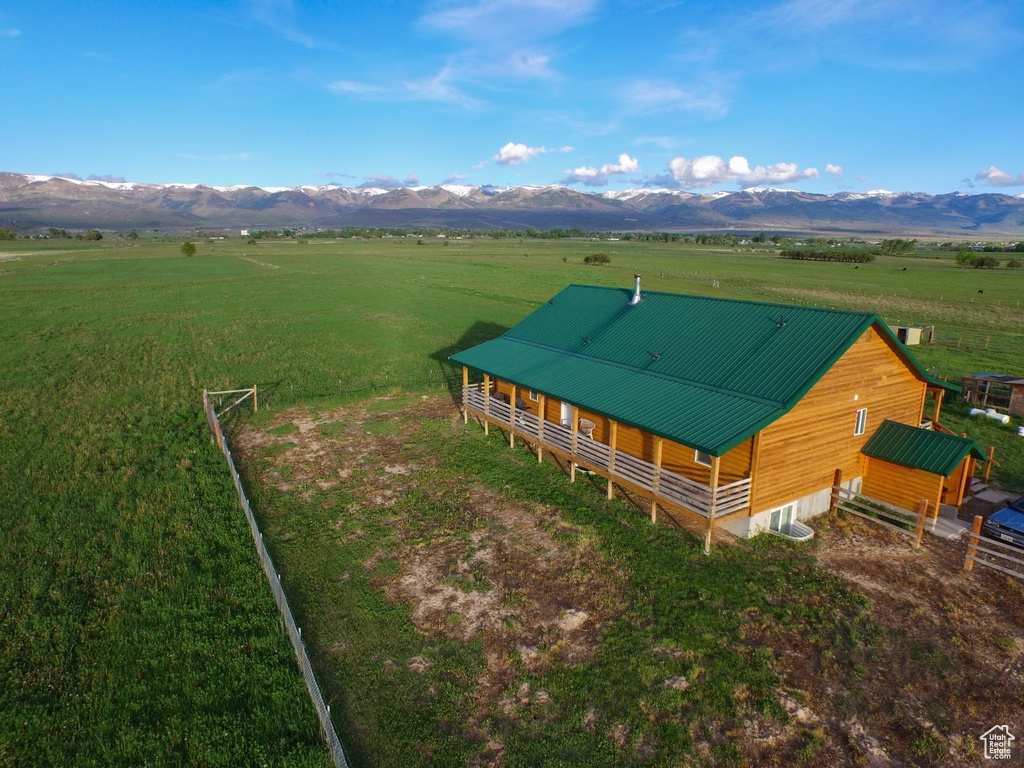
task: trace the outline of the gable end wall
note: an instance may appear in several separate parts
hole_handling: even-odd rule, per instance
[[[791,411],[762,430],[758,464],[754,472],[754,495],[751,510],[753,514],[780,506],[831,486],[835,469],[842,468],[844,480],[863,475],[861,449],[884,419],[918,425],[923,411],[926,383],[917,378],[875,328],[871,326],[843,355]],[[853,436],[857,410],[868,408],[865,434]]]

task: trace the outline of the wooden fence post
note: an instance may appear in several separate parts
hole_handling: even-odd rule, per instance
[[[253,412],[257,412],[258,410],[257,391],[257,387],[255,384],[253,387]]]
[[[919,504],[918,511],[918,519],[915,534],[915,549],[920,549],[922,541],[924,529],[924,521],[927,514],[929,503],[926,498],[922,498]]]
[[[988,458],[983,469],[982,480],[986,483],[988,482],[993,460],[995,446],[988,446],[986,452]]]
[[[973,570],[974,558],[977,553],[977,548],[979,541],[981,527],[983,520],[982,516],[976,515],[973,520],[972,527],[964,563],[964,569],[969,572]]]
[[[468,424],[468,409],[467,405],[468,395],[468,367],[463,366],[462,371],[462,390],[463,392],[462,405],[464,424]]]
[[[834,473],[833,483],[829,509],[829,514],[834,515],[838,509],[839,494],[841,489],[842,477],[843,473],[841,468],[837,468]]]

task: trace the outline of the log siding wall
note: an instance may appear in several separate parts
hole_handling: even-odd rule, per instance
[[[915,425],[920,424],[927,385],[911,372],[887,341],[872,327],[867,330],[811,389],[791,411],[762,430],[758,461],[754,471],[755,485],[751,508],[752,514],[771,509],[831,486],[835,469],[842,469],[844,478],[864,475],[862,448],[884,419]],[[867,407],[867,421],[864,434],[854,436],[856,411]]]
[[[937,516],[939,499],[944,481],[944,477],[917,469],[913,469],[868,456],[866,461],[868,465],[863,482],[861,493],[865,496],[883,501],[908,510],[916,510],[922,498],[928,499],[928,516]]]

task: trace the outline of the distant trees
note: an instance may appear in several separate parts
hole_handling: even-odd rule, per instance
[[[584,258],[584,263],[591,265],[604,265],[610,263],[611,259],[607,254],[601,253],[598,253],[589,255]]]
[[[910,240],[906,240],[898,238],[881,240],[880,249],[882,255],[894,257],[908,255],[916,250],[918,241],[916,239]]]
[[[197,249],[195,243],[190,241],[186,241],[188,242],[183,243],[180,250],[183,256],[188,257],[192,257],[196,255]]]
[[[7,240],[13,240],[17,239],[17,234],[14,230],[7,228],[0,228],[0,241]]]
[[[972,265],[974,261],[974,255],[963,248],[960,248],[955,257],[955,261],[957,265],[965,268]]]
[[[989,269],[998,267],[1001,264],[999,260],[990,256],[981,256],[974,258],[972,265],[976,268],[985,268]]]
[[[835,262],[868,263],[875,260],[874,254],[861,251],[829,251],[807,250],[784,250],[780,252],[780,256],[786,259],[831,261]]]
[[[1016,269],[1020,268],[1022,264],[1018,259],[1012,258],[1006,262],[1006,268]]]
[[[90,241],[96,241],[104,239],[102,233],[97,230],[93,229],[79,235],[79,240]]]
[[[49,227],[47,231],[47,237],[51,239],[70,239],[70,236],[64,228]]]

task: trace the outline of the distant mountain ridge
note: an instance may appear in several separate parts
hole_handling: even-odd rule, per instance
[[[566,187],[532,185],[497,187],[452,184],[394,188],[347,188],[334,185],[285,187],[213,186],[198,184],[158,184],[70,178],[0,172],[0,225],[25,232],[51,226],[67,228],[194,230],[240,228],[251,229],[364,226],[497,229],[575,227],[585,230],[625,230],[692,231],[729,229],[839,233],[948,234],[964,237],[1024,236],[1024,195],[954,193],[937,195],[879,190],[863,193],[814,194],[792,189],[751,188],[740,191],[700,194],[670,189],[634,189],[587,193]]]

